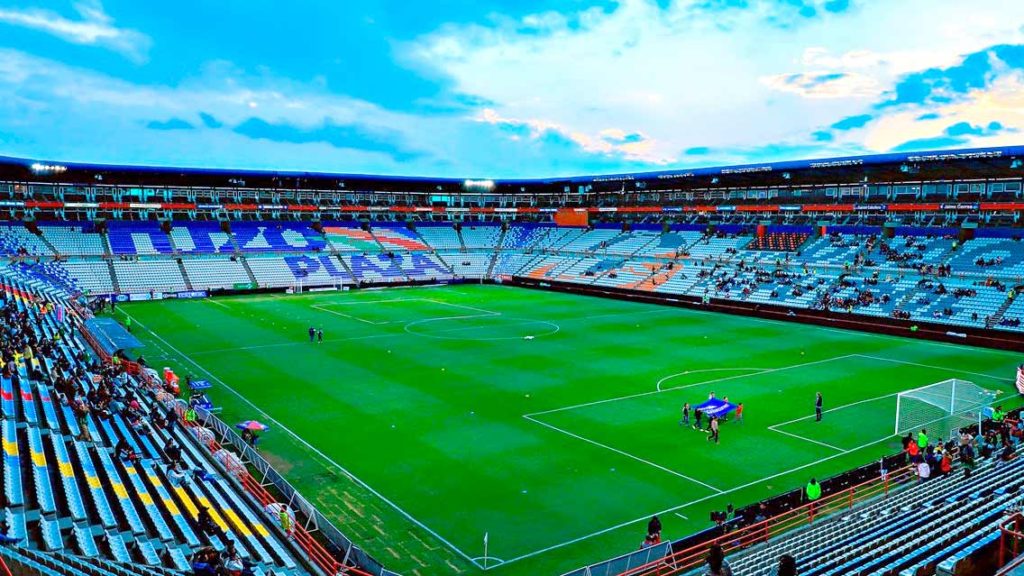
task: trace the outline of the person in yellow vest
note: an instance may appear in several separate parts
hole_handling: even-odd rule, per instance
[[[822,491],[820,483],[819,485],[815,478],[811,478],[805,489],[807,499],[812,505],[812,511],[813,509],[813,504],[820,499]]]
[[[186,410],[184,415],[184,419],[186,423],[192,423],[197,421],[197,413],[193,407],[189,406]]]
[[[292,521],[287,509],[283,506],[281,506],[279,513],[280,526],[286,535],[291,536],[292,526]]]

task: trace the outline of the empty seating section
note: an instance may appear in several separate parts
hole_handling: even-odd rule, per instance
[[[258,284],[263,287],[288,287],[300,284],[304,286],[334,286],[353,283],[353,278],[336,256],[327,254],[308,254],[304,255],[280,256],[250,256],[246,260]]]
[[[451,268],[455,276],[479,278],[486,275],[494,258],[493,253],[451,253],[439,255]]]
[[[433,248],[424,242],[414,231],[410,230],[403,225],[375,225],[371,231],[381,246],[386,250],[397,251],[427,251]]]
[[[170,291],[183,291],[187,288],[176,261],[165,259],[142,259],[135,261],[115,260],[111,262],[117,278],[120,291],[128,293],[144,293],[154,290],[159,292]]]
[[[494,249],[498,244],[502,233],[500,225],[493,225],[473,224],[463,223],[461,230],[462,241],[467,249]]]
[[[158,222],[150,222],[110,221],[107,225],[107,233],[112,253],[116,255],[146,255],[169,254],[173,251],[171,241]]]
[[[495,260],[495,264],[492,270],[493,276],[515,275],[532,260],[536,258],[535,254],[511,253],[497,253]]]
[[[199,222],[181,223],[175,222],[171,231],[170,238],[175,250],[182,253],[229,253],[234,251],[234,246],[231,241],[230,235],[223,231],[220,222]]]
[[[561,247],[571,242],[585,233],[587,229],[581,228],[571,228],[549,227],[544,230],[546,233],[539,235],[536,242],[532,247],[535,250],[553,250]]]
[[[360,227],[358,223],[345,223],[343,224],[324,224],[323,229],[329,247],[334,250],[339,251],[375,252],[381,250],[382,246],[378,242],[374,235]]]
[[[643,231],[636,231],[629,233],[620,235],[607,242],[604,253],[617,255],[630,256],[636,254],[650,245],[656,245],[660,244],[661,232]]]
[[[0,224],[0,255],[17,255],[23,252],[29,255],[39,256],[53,255],[53,252],[40,237],[32,233],[24,225],[20,224]]]
[[[193,289],[231,288],[238,284],[250,285],[250,279],[241,260],[224,257],[201,256],[181,259]]]
[[[533,247],[538,241],[549,233],[553,228],[552,226],[528,224],[511,225],[502,239],[500,248],[504,250],[515,249],[528,249]]]
[[[296,558],[297,549],[266,515],[260,503],[243,495],[243,490],[180,425],[171,430],[154,425],[144,429],[129,421],[129,409],[111,406],[109,416],[96,409],[83,417],[92,441],[75,439],[82,431],[68,403],[51,388],[57,375],[70,375],[57,361],[59,357],[76,365],[83,348],[79,338],[65,338],[36,347],[31,373],[22,360],[12,378],[0,378],[0,430],[3,447],[4,521],[7,525],[6,536],[19,539],[16,545],[0,547],[3,558],[43,574],[150,576],[188,571],[190,554],[209,544],[222,551],[233,540],[241,557],[253,564],[254,574],[306,575],[311,573]],[[113,386],[118,395],[131,389],[139,404],[136,418],[149,421],[149,415],[166,412],[152,391],[129,379],[111,378],[108,372],[104,386]],[[27,314],[37,335],[42,338],[54,335],[58,327],[55,315],[41,315],[37,306],[6,296],[0,306]],[[0,269],[0,293],[16,288],[28,298],[53,300],[71,308],[58,294],[33,291],[15,269]],[[172,439],[181,447],[181,458],[190,474],[181,480],[170,483],[164,453]],[[200,508],[206,508],[221,533],[205,532],[199,522]],[[114,448],[122,442],[134,448],[141,460],[122,459]],[[98,392],[91,368],[80,383],[88,393]],[[192,471],[202,472],[207,478],[193,477]]]
[[[593,229],[574,236],[569,237],[567,242],[559,243],[554,243],[551,247],[564,252],[586,252],[605,251],[607,245],[614,238],[620,235],[622,231],[615,229]]]
[[[73,279],[73,284],[82,291],[100,294],[107,294],[115,292],[111,275],[109,262],[101,260],[71,260],[59,263],[68,276]]]
[[[640,255],[664,258],[675,258],[685,251],[702,237],[702,233],[687,231],[672,231],[660,235],[656,242],[647,245],[640,251]]]
[[[43,236],[58,253],[67,256],[100,256],[106,253],[103,237],[90,226],[77,226],[51,225],[39,226]]]
[[[411,253],[413,254],[399,254],[394,257],[403,273],[410,279],[414,280],[437,279],[451,278],[452,274],[451,269],[435,254]]]
[[[421,224],[417,226],[417,231],[426,243],[438,250],[445,251],[459,250],[463,247],[457,232],[451,224],[445,223],[441,225],[433,225]]]
[[[231,229],[236,245],[244,252],[274,252],[279,251],[302,252],[317,251],[325,249],[327,244],[323,235],[311,228],[308,223],[288,222],[284,223],[268,222],[264,223],[250,222],[232,223]]]

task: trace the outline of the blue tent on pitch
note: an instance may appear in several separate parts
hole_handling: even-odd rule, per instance
[[[709,417],[721,417],[735,410],[737,407],[736,405],[717,398],[713,398],[695,407],[695,410],[699,410]]]

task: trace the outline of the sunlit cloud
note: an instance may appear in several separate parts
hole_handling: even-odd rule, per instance
[[[73,4],[78,18],[69,18],[53,11],[36,8],[0,8],[0,22],[44,32],[76,44],[101,46],[114,50],[135,61],[144,61],[151,44],[150,38],[139,31],[116,26],[113,18],[106,13],[99,0],[87,0]]]

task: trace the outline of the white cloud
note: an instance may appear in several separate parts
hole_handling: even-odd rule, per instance
[[[964,146],[983,146],[1016,145],[1020,144],[1020,132],[1024,130],[1024,72],[1016,71],[995,79],[987,88],[974,90],[955,103],[928,107],[927,112],[938,117],[923,121],[919,119],[924,110],[916,107],[904,110],[885,116],[870,125],[865,132],[863,142],[868,150],[883,152],[909,141],[936,138],[946,136],[946,130],[956,124],[964,123],[979,127],[987,127],[994,121],[1003,126],[1002,130],[985,130],[983,134],[963,134]]]
[[[763,77],[760,81],[773,90],[792,93],[807,98],[868,98],[880,95],[882,91],[878,81],[870,76],[853,72],[838,73],[822,71],[809,73],[785,74]]]
[[[34,8],[19,9],[15,8],[0,8],[0,22],[46,32],[70,42],[78,44],[102,46],[116,51],[135,61],[144,61],[151,43],[148,36],[135,30],[117,27],[112,19],[104,10],[99,0],[84,0],[73,5],[79,19],[71,19],[49,10]]]
[[[709,146],[714,153],[706,158],[717,162],[719,150],[754,150],[767,143],[814,144],[811,134],[845,117],[865,113],[906,73],[954,64],[962,55],[999,43],[1023,41],[1024,1],[992,0],[982,3],[922,0],[861,2],[850,13],[798,20],[795,26],[777,26],[784,13],[778,2],[751,2],[751,9],[712,14],[698,10],[696,0],[677,0],[664,9],[654,0],[622,0],[614,11],[589,9],[574,15],[543,13],[517,20],[493,18],[491,24],[448,25],[406,47],[411,61],[451,79],[457,91],[486,100],[493,113],[502,118],[537,119],[559,126],[563,133],[596,136],[610,126],[647,136],[646,158],[679,159],[683,149]],[[821,146],[821,154],[848,151],[862,133],[854,131]]]
[[[510,128],[513,132],[508,136],[513,139],[521,139],[519,132],[526,132],[530,140],[538,140],[552,134],[574,143],[587,153],[618,156],[630,161],[638,161],[658,165],[665,165],[673,159],[656,155],[656,143],[640,133],[629,133],[619,128],[605,128],[595,134],[575,131],[556,123],[538,119],[520,119],[504,117],[493,109],[484,109],[475,119],[480,122],[500,127]]]

